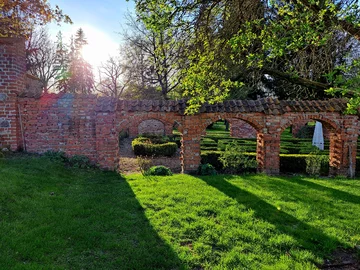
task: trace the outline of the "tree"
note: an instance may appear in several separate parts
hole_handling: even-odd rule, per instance
[[[119,99],[122,95],[125,89],[129,83],[130,78],[124,76],[127,70],[125,65],[123,65],[118,57],[111,57],[98,68],[99,80],[95,90],[107,96],[110,96]]]
[[[147,29],[143,23],[137,21],[129,15],[128,20],[128,32],[123,34],[126,44],[126,50],[125,57],[127,60],[127,65],[131,71],[130,73],[133,81],[133,85],[138,84],[142,89],[146,89],[146,86],[159,88],[164,99],[168,98],[170,94],[176,93],[181,79],[181,66],[183,63],[183,57],[186,46],[186,41],[179,30],[171,28],[157,32]]]
[[[56,50],[56,60],[54,66],[57,71],[57,75],[55,79],[56,81],[56,86],[57,90],[61,91],[65,91],[66,89],[68,80],[70,76],[68,69],[69,69],[70,62],[68,46],[63,42],[63,38],[62,33],[60,30],[57,35]]]
[[[82,49],[87,43],[83,30],[81,28],[76,32],[75,39],[71,43],[70,47],[71,47],[69,58],[70,63],[69,66],[69,75],[68,79],[64,85],[63,91],[73,93],[80,93],[87,94],[92,93],[94,86],[94,78],[91,65],[83,58],[82,53]]]
[[[59,71],[55,65],[57,61],[57,57],[55,45],[50,39],[49,35],[46,28],[43,27],[36,30],[32,31],[26,43],[26,51],[27,69],[31,74],[40,79],[43,89],[45,92],[56,83],[55,77],[56,78]]]
[[[0,37],[17,36],[28,36],[34,28],[36,26],[42,26],[51,21],[61,22],[62,21],[66,22],[71,23],[71,20],[69,16],[63,13],[61,9],[57,5],[55,8],[51,8],[50,4],[45,0],[2,0],[0,3]]]
[[[232,84],[223,82],[241,82],[245,84],[251,79],[254,87],[262,88],[279,96],[292,97],[283,90],[291,88],[302,91],[301,98],[325,98],[325,91],[329,89],[333,93],[338,92],[351,95],[355,106],[360,105],[360,100],[358,92],[359,78],[358,72],[359,62],[357,56],[360,36],[359,11],[359,5],[357,1],[345,0],[275,0],[271,1],[227,0],[216,0],[210,1],[192,0],[183,2],[166,0],[157,1],[151,0],[137,0],[136,4],[138,17],[143,20],[147,27],[160,31],[165,28],[177,26],[190,28],[195,36],[195,45],[198,37],[207,37],[207,43],[201,41],[207,49],[199,52],[192,64],[195,68],[189,73],[193,78],[188,78],[190,82],[195,82],[204,73],[211,72],[210,63],[207,58],[205,65],[202,60],[207,52],[212,53],[219,70],[213,70],[217,76],[211,93],[216,92],[216,97],[212,96],[205,90],[201,92],[187,92],[190,98],[191,107],[195,109],[204,101],[215,102],[229,97],[234,88]],[[232,61],[227,63],[222,56],[226,54],[215,54],[220,43]],[[238,9],[236,5],[248,5],[250,9]],[[257,16],[250,16],[251,7],[258,11],[253,13]],[[237,24],[233,24],[233,18],[240,18]],[[210,37],[203,34],[207,32],[211,33]],[[228,25],[235,25],[233,31]],[[229,70],[235,71],[229,77]]]

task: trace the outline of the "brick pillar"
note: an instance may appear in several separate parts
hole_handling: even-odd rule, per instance
[[[257,151],[258,171],[263,172],[270,175],[275,175],[279,174],[280,170],[280,134],[275,134],[257,133]]]
[[[13,151],[17,150],[22,144],[18,110],[17,96],[25,89],[25,75],[26,69],[25,46],[25,42],[23,38],[0,38],[0,147],[7,147]]]
[[[182,173],[196,173],[197,169],[201,162],[200,149],[200,142],[202,129],[199,116],[186,116],[183,131],[182,137],[181,154],[181,159]]]
[[[97,162],[101,168],[105,169],[114,170],[118,169],[119,159],[119,142],[118,135],[116,131],[115,122],[115,113],[105,112],[98,112],[96,118],[96,140]]]
[[[340,134],[332,132],[330,134],[330,169],[329,174],[333,176],[338,175],[353,177],[355,176],[356,158],[357,145],[358,133],[358,121],[356,116],[348,115],[344,117],[343,127]]]

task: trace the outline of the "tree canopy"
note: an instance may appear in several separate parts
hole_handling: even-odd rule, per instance
[[[189,98],[189,113],[195,113],[203,102],[213,103],[232,97],[252,97],[271,95],[283,98],[325,98],[334,95],[344,95],[349,97],[349,112],[353,111],[360,105],[359,72],[360,10],[358,0],[273,0],[269,1],[255,0],[188,0],[184,1],[162,0],[135,0],[138,18],[143,21],[147,28],[158,32],[173,28],[181,29],[189,41],[188,52],[188,64],[182,83],[185,96]]]
[[[36,26],[41,26],[51,21],[62,22],[66,22],[71,23],[71,20],[69,16],[63,13],[63,11],[56,5],[54,9],[50,5],[46,0],[0,0],[0,37],[19,36],[28,36],[31,31]]]

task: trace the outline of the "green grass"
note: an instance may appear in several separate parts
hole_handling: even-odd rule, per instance
[[[116,173],[66,168],[61,164],[51,162],[43,158],[27,158],[12,158],[0,162],[0,269],[298,269],[316,269],[337,247],[353,247],[360,244],[360,180],[268,177],[263,175],[200,177],[185,175],[145,178],[140,175],[121,176]]]

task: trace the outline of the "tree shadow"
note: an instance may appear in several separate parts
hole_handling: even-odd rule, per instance
[[[339,199],[350,203],[360,203],[360,196],[354,195],[344,191],[339,190],[329,187],[315,183],[311,181],[309,181],[299,178],[293,179],[295,178],[281,178],[282,180],[304,186],[308,188],[314,189],[319,191],[326,192],[327,194],[335,199]]]
[[[75,185],[70,185],[66,190],[68,197],[67,205],[72,205],[72,210],[63,214],[67,215],[64,219],[70,240],[63,256],[67,262],[60,261],[72,269],[185,269],[181,261],[171,247],[159,236],[146,217],[143,209],[126,180],[116,173],[110,172],[102,172],[86,178]]]
[[[332,250],[341,245],[341,244],[337,238],[327,235],[320,230],[282,211],[276,207],[266,202],[252,193],[236,186],[227,181],[232,176],[227,176],[210,177],[201,177],[200,179],[207,183],[209,185],[217,189],[226,195],[236,200],[240,204],[244,205],[246,208],[254,210],[255,217],[270,223],[274,225],[279,232],[293,237],[298,243],[299,247],[310,251],[317,256],[323,258],[331,253]]]

